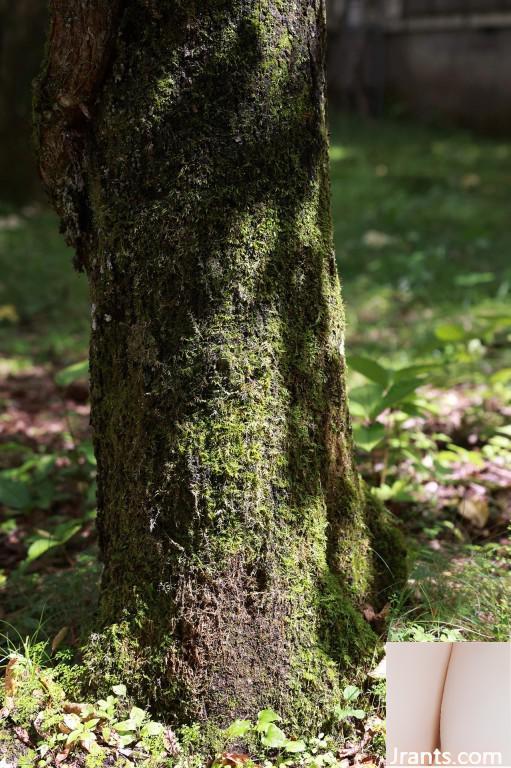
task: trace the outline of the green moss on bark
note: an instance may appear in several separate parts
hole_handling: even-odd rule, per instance
[[[86,657],[96,684],[126,681],[139,702],[145,701],[179,721],[208,720],[215,728],[271,705],[301,731],[316,728],[329,717],[355,661],[371,651],[375,638],[359,612],[361,602],[382,595],[396,573],[390,560],[394,545],[382,512],[367,500],[354,467],[344,379],[344,319],[332,242],[324,90],[324,9],[321,0],[192,2],[136,0],[124,9],[109,70],[96,104],[86,145],[86,186],[93,243],[87,258],[92,304],[91,375],[93,424],[98,462],[100,544],[105,565],[100,612],[101,632],[92,638]],[[380,541],[387,554],[391,577],[374,560]]]

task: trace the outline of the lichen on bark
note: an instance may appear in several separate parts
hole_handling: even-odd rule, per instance
[[[100,632],[91,639],[87,659],[95,678],[107,685],[123,676],[135,695],[180,722],[206,719],[219,726],[271,705],[300,730],[319,727],[330,715],[352,664],[373,648],[374,636],[358,610],[364,599],[383,601],[386,590],[402,577],[402,545],[378,505],[368,500],[354,467],[344,376],[344,318],[334,254],[330,213],[324,70],[325,21],[323,0],[133,0],[120,5],[101,59],[100,84],[86,90],[87,124],[79,128],[80,197],[87,211],[85,235],[78,215],[73,220],[92,292],[91,373],[92,421],[98,466],[98,525],[104,570],[99,616]],[[39,82],[37,109],[58,133],[66,116],[57,98],[59,73],[49,66]],[[46,173],[53,199],[69,180],[64,162],[55,181]],[[45,127],[39,134],[41,158],[47,157]],[[386,552],[384,569],[378,556],[379,547]]]

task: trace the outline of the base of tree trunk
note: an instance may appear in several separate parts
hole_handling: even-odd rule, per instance
[[[185,596],[190,617],[201,623],[176,626],[169,614],[168,601],[164,598],[149,605],[141,600],[138,614],[126,613],[124,620],[104,627],[90,638],[85,653],[89,689],[105,696],[115,683],[125,682],[134,701],[150,707],[174,726],[201,722],[201,744],[205,752],[213,753],[222,745],[220,731],[237,718],[255,718],[259,710],[270,707],[276,710],[296,734],[316,734],[330,725],[335,705],[341,703],[343,687],[357,679],[357,666],[370,663],[378,639],[361,612],[367,602],[377,611],[404,582],[406,576],[404,540],[380,502],[364,488],[359,509],[354,510],[354,538],[347,538],[339,553],[351,577],[344,586],[325,564],[323,569],[309,569],[302,560],[290,556],[284,567],[276,563],[264,573],[257,558],[234,556],[227,568],[215,574],[207,571],[191,573]],[[295,596],[291,601],[278,599],[290,591]]]

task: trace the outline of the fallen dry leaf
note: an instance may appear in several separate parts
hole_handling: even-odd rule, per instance
[[[214,766],[224,766],[232,768],[236,768],[241,765],[251,760],[250,756],[244,753],[226,752],[217,757],[214,761]]]
[[[479,175],[474,173],[470,173],[464,175],[461,180],[461,186],[465,189],[472,189],[480,185],[481,179]]]
[[[384,720],[376,716],[373,716],[368,718],[365,724],[364,729],[371,735],[378,733],[385,733],[386,725]]]
[[[24,744],[28,746],[33,746],[31,741],[27,730],[19,726],[13,726],[13,730],[18,739]]]
[[[368,673],[368,676],[374,679],[386,679],[386,656],[380,662],[375,669]]]
[[[368,604],[364,604],[362,612],[363,612],[364,619],[370,623],[376,618],[376,613],[372,605]]]
[[[169,727],[164,731],[163,738],[165,748],[171,757],[175,757],[179,754],[180,750],[180,746],[177,738],[174,732]]]
[[[65,713],[62,721],[58,726],[60,731],[65,734],[68,734],[80,727],[81,723],[80,717],[75,713]]]
[[[53,654],[59,647],[69,631],[69,627],[63,626],[58,632],[55,636],[52,641],[51,648]]]
[[[5,694],[8,696],[14,696],[16,688],[15,668],[18,663],[18,658],[11,658],[8,663],[5,670],[4,685]]]
[[[478,528],[483,529],[487,522],[489,517],[489,509],[488,500],[485,496],[477,495],[472,496],[466,496],[460,503],[458,510],[461,516],[468,520]]]
[[[63,709],[65,713],[69,714],[73,714],[77,715],[82,718],[89,713],[89,705],[83,703],[71,702],[65,702],[63,705]]]
[[[385,623],[390,611],[390,603],[388,603],[379,611],[377,613],[371,604],[364,604],[362,611],[365,620],[372,625],[376,632],[381,633],[385,628]]]
[[[32,724],[34,729],[39,736],[44,737],[45,733],[43,726],[44,721],[45,711],[41,710],[34,719]]]

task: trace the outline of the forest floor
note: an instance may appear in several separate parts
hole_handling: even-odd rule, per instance
[[[335,239],[348,322],[346,347],[350,372],[350,404],[361,469],[375,491],[400,520],[410,540],[410,580],[405,590],[391,603],[389,637],[394,640],[508,640],[511,633],[511,294],[511,236],[506,205],[511,175],[511,145],[412,123],[333,120],[331,156]]]
[[[334,118],[332,128],[332,190],[336,248],[348,321],[347,340],[351,410],[361,472],[402,524],[410,545],[410,580],[380,615],[364,605],[365,617],[395,640],[508,640],[511,632],[511,305],[511,233],[507,208],[511,178],[511,144],[476,138],[466,133],[386,120],[372,123]],[[0,615],[9,644],[28,635],[73,649],[87,631],[94,611],[99,575],[94,527],[94,458],[90,441],[86,361],[89,325],[85,276],[73,272],[71,254],[58,234],[54,215],[35,204],[21,210],[0,207],[0,441]]]

